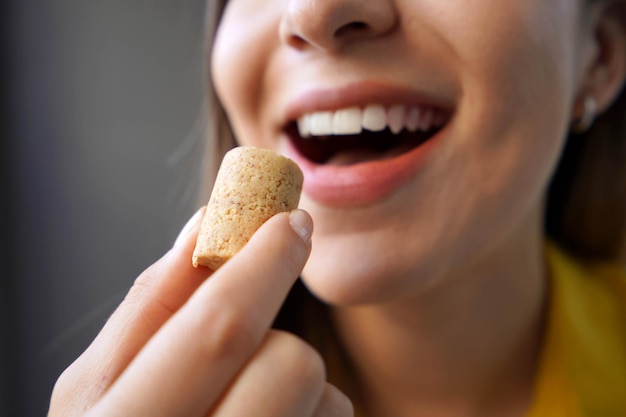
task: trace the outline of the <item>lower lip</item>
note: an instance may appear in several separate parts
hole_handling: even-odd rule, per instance
[[[344,207],[349,206],[364,206],[373,204],[387,198],[415,176],[424,166],[427,161],[428,157],[448,130],[447,126],[430,139],[410,151],[390,159],[369,161],[345,166],[316,164],[307,159],[296,149],[291,140],[287,139],[286,155],[297,163],[303,171],[305,180],[303,190],[308,197],[324,205]]]

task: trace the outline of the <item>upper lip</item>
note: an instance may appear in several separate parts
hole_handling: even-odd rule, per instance
[[[284,115],[283,128],[305,114],[321,111],[332,111],[352,107],[361,107],[373,104],[388,106],[397,104],[410,106],[429,107],[446,112],[448,114],[452,113],[453,107],[451,100],[423,92],[376,82],[360,82],[333,89],[320,89],[307,91],[288,104]]]

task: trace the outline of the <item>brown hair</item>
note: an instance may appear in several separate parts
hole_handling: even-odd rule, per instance
[[[212,54],[213,46],[218,26],[225,7],[228,0],[207,0],[206,5],[205,34],[205,64],[207,72],[205,91],[206,122],[204,148],[204,157],[201,182],[200,183],[199,198],[202,203],[207,201],[216,175],[219,164],[225,152],[237,145],[226,114],[218,98],[209,72],[211,67],[210,61]]]
[[[547,235],[565,249],[584,259],[598,261],[624,261],[626,253],[626,94],[623,90],[611,108],[599,117],[589,131],[583,134],[570,134],[548,191],[545,227]],[[217,97],[209,76],[207,82],[207,107],[208,117],[203,190],[209,190],[219,162],[225,152],[236,144],[226,115]],[[214,37],[227,0],[207,1],[207,60],[210,60]]]
[[[626,94],[623,90],[617,100],[607,112],[600,116],[589,131],[581,135],[570,134],[548,192],[546,219],[546,232],[553,240],[576,256],[592,261],[624,261],[626,257],[625,241],[626,229]]]

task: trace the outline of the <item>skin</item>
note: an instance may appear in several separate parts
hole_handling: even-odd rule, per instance
[[[130,292],[91,345],[60,377],[53,390],[49,416],[250,416],[299,416],[330,417],[351,415],[352,409],[349,400],[335,388],[325,382],[324,364],[319,354],[295,336],[268,329],[289,289],[303,267],[310,250],[311,219],[304,211],[276,215],[262,226],[234,262],[230,262],[207,280],[208,270],[192,268],[190,261],[198,231],[202,210],[191,219],[170,251],[138,277]]]
[[[420,292],[444,275],[454,274],[499,248],[523,222],[536,224],[544,189],[561,150],[577,87],[580,56],[589,52],[576,50],[578,9],[572,1],[520,1],[505,5],[485,0],[478,3],[422,1],[376,1],[365,9],[357,1],[274,1],[235,0],[230,2],[219,30],[213,62],[213,77],[220,98],[227,110],[239,143],[282,150],[282,116],[289,104],[305,91],[317,88],[338,88],[355,81],[376,81],[425,92],[452,103],[456,111],[449,136],[428,159],[426,168],[391,197],[364,207],[342,209],[325,206],[305,196],[302,205],[316,221],[315,247],[303,275],[316,294],[329,301],[342,304],[375,302]],[[370,31],[358,33],[343,32],[344,38],[329,39],[329,33],[356,19],[373,27]],[[335,26],[326,26],[313,17],[337,14]],[[551,20],[560,20],[559,31],[555,31]]]
[[[545,310],[546,283],[541,222],[545,189],[560,154],[570,121],[578,115],[581,97],[592,95],[602,110],[608,107],[624,82],[624,31],[603,3],[584,11],[574,0],[477,1],[395,0],[231,0],[221,23],[212,59],[212,76],[239,143],[285,151],[284,116],[290,103],[305,91],[318,88],[334,89],[355,81],[374,81],[408,90],[424,91],[450,104],[455,111],[447,132],[419,171],[387,198],[361,206],[335,207],[303,195],[301,205],[315,221],[303,210],[277,216],[264,225],[240,254],[206,280],[209,273],[189,266],[199,218],[192,219],[170,252],[142,274],[96,340],[59,378],[52,397],[49,416],[105,415],[334,417],[354,414],[349,399],[325,381],[324,361],[311,347],[294,336],[268,329],[272,319],[299,273],[315,294],[333,305],[332,313],[345,348],[355,365],[368,403],[358,404],[369,416],[522,415],[529,405]],[[359,30],[349,23],[362,22]]]

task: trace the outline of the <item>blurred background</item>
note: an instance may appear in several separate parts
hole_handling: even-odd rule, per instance
[[[4,70],[2,85],[3,114],[0,169],[0,416],[45,416],[52,387],[62,370],[85,349],[127,290],[136,276],[170,247],[179,230],[197,206],[193,196],[197,174],[197,148],[193,144],[200,139],[203,78],[203,1],[133,0],[81,1],[61,0],[19,0],[2,4]]]

